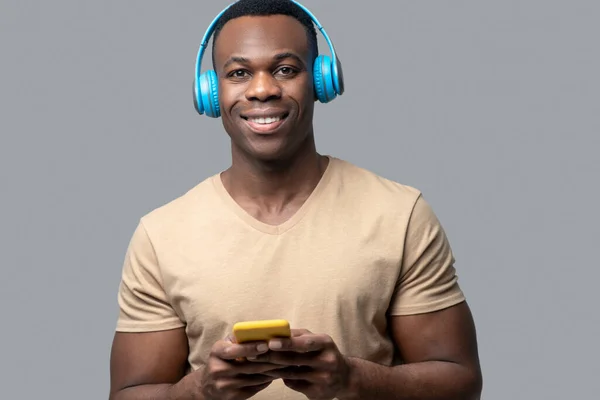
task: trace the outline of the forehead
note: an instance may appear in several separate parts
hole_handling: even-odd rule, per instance
[[[223,27],[215,42],[215,61],[217,65],[221,65],[232,56],[238,56],[251,59],[271,58],[274,54],[284,51],[290,51],[295,53],[303,59],[308,60],[309,54],[308,38],[304,26],[294,18],[286,15],[273,15],[269,16],[245,16],[233,19],[227,22]]]

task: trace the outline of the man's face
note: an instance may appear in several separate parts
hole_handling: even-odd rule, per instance
[[[215,70],[219,79],[219,92],[221,112],[224,127],[236,148],[252,158],[267,161],[281,160],[295,153],[312,135],[312,122],[314,103],[312,64],[313,56],[310,51],[307,35],[303,25],[292,17],[281,15],[268,16],[246,16],[227,21],[215,43]]]

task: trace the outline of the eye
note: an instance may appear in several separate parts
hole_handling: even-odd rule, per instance
[[[241,79],[245,78],[247,75],[247,71],[243,70],[235,70],[228,74],[229,77]]]
[[[296,70],[295,69],[291,67],[285,66],[286,67],[281,67],[281,68],[277,70],[277,73],[282,76],[287,77],[294,75],[296,72]]]

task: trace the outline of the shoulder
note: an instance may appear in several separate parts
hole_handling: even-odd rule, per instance
[[[382,210],[393,210],[402,211],[402,213],[411,212],[414,207],[422,197],[422,192],[417,188],[383,176],[370,170],[345,160],[333,157],[330,158],[334,162],[337,180],[339,186],[339,190],[343,191],[345,197]]]
[[[182,194],[174,198],[170,201],[155,208],[140,217],[140,222],[151,237],[154,234],[167,235],[175,229],[179,229],[188,224],[195,218],[201,215],[210,213],[218,203],[216,197],[214,186],[215,175],[206,178]]]

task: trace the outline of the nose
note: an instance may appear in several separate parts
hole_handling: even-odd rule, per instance
[[[267,101],[269,100],[281,98],[281,87],[277,81],[270,73],[264,72],[257,72],[252,78],[246,91],[246,98],[249,100]]]

